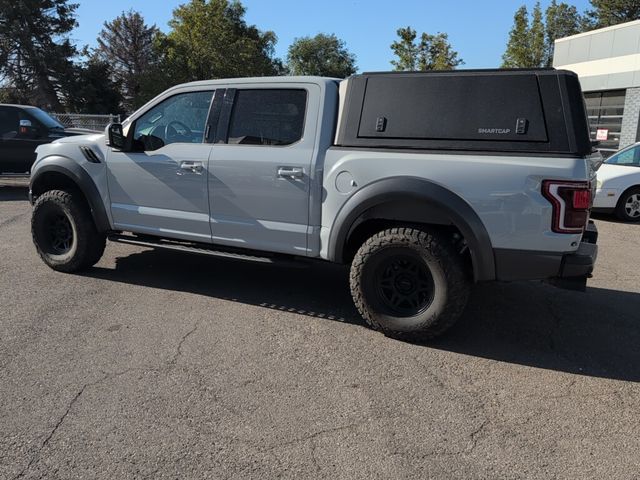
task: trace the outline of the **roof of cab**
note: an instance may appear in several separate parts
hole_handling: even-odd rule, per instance
[[[251,84],[274,83],[303,83],[326,84],[339,82],[344,79],[313,76],[274,76],[270,77],[253,77],[220,79],[196,81],[177,85],[173,88],[197,86],[212,86],[224,84]]]
[[[322,89],[327,89],[329,85],[337,85],[344,79],[313,76],[273,76],[271,77],[254,77],[232,78],[204,80],[180,84],[174,86],[164,91],[141,107],[126,118],[122,123],[125,127],[140,112],[147,109],[149,105],[164,97],[165,98],[191,88],[196,88],[200,89],[208,87],[215,87],[219,85],[232,86],[270,84],[280,84],[284,85],[291,84],[312,84],[321,86]]]
[[[0,107],[13,107],[29,109],[32,109],[39,108],[31,105],[12,104],[8,104],[0,103]]]

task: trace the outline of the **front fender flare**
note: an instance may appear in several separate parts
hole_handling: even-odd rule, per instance
[[[366,212],[382,206],[389,205],[381,219],[408,221],[419,223],[432,223],[453,225],[462,233],[468,245],[473,266],[475,281],[495,280],[495,264],[493,248],[487,231],[479,217],[470,205],[462,198],[439,184],[416,177],[392,177],[372,183],[359,190],[348,199],[339,211],[332,224],[328,247],[329,260],[341,263],[345,261],[345,248],[351,229]],[[425,209],[419,218],[407,218],[406,212],[398,206],[417,203]]]
[[[33,196],[33,192],[38,191],[38,185],[45,181],[48,173],[54,173],[61,174],[65,176],[78,187],[86,199],[96,226],[97,230],[102,233],[109,231],[111,229],[107,213],[99,191],[89,173],[73,160],[66,157],[56,157],[55,163],[48,163],[42,166],[38,166],[32,174],[30,180],[29,194],[30,200]]]

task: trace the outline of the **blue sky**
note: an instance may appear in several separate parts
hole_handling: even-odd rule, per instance
[[[282,58],[286,57],[287,48],[295,38],[318,33],[334,33],[345,41],[349,50],[356,54],[359,71],[389,70],[392,54],[389,47],[396,37],[396,29],[409,25],[419,32],[435,33],[440,31],[448,33],[451,42],[465,62],[464,68],[493,68],[499,66],[515,11],[523,3],[532,9],[535,0],[372,0],[368,1],[350,0],[327,0],[310,2],[301,0],[242,0],[248,12],[246,18],[249,23],[257,25],[261,30],[272,30],[278,35],[277,55]],[[110,20],[124,11],[131,9],[140,11],[149,24],[155,24],[165,32],[174,7],[186,2],[179,0],[77,0],[80,6],[77,10],[79,26],[71,36],[79,45],[95,46],[95,39],[104,21]],[[589,7],[588,0],[566,0],[582,11]],[[541,0],[545,8],[551,0]]]

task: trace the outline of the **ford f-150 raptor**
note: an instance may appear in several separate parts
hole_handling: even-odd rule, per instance
[[[369,325],[390,335],[432,337],[447,329],[463,312],[472,282],[548,279],[568,288],[584,289],[597,255],[597,232],[589,217],[600,158],[591,145],[581,88],[575,73],[551,70],[536,70],[358,74],[343,81],[309,76],[201,81],[171,87],[120,124],[112,124],[101,134],[65,138],[39,147],[31,175],[32,234],[36,249],[46,264],[57,271],[72,272],[91,267],[101,258],[107,239],[131,244],[270,262],[281,258],[316,259],[350,265],[350,289],[357,308]]]

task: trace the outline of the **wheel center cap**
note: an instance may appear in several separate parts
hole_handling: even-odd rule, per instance
[[[395,284],[398,291],[404,294],[411,293],[414,289],[414,283],[412,279],[404,275],[401,275],[396,278]]]

